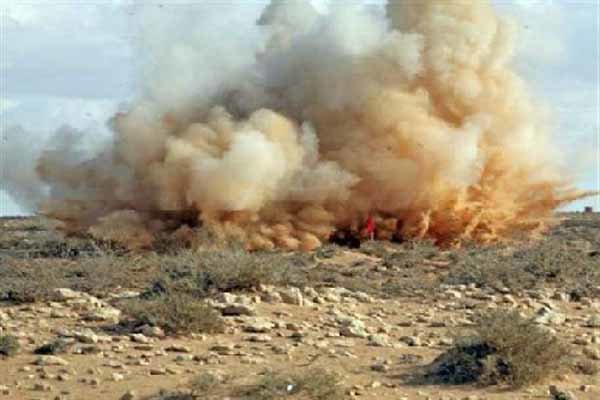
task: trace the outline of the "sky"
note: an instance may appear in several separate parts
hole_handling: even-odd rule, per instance
[[[31,138],[33,146],[43,142],[55,129],[66,123],[102,138],[111,135],[104,121],[134,98],[140,61],[132,50],[136,42],[143,39],[135,28],[135,17],[140,8],[131,0],[2,0],[0,7],[0,122],[3,127],[18,124],[36,135]],[[546,110],[556,140],[571,161],[579,166],[578,187],[593,190],[600,189],[599,84],[599,0],[494,0],[499,12],[516,17],[521,29],[515,65],[537,96],[539,104]],[[266,1],[229,0],[240,5],[238,13],[249,23],[255,20]],[[24,212],[0,186],[0,215],[16,215]],[[146,1],[147,7],[162,7],[168,14],[168,7],[196,7],[200,1]],[[570,208],[579,209],[590,204],[600,210],[600,197],[576,203]],[[326,0],[318,0],[321,7],[326,7]],[[0,136],[0,158],[3,152]],[[202,23],[211,23],[209,18]]]

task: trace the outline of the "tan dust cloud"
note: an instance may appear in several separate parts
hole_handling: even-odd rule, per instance
[[[90,229],[94,234],[150,246],[154,234],[172,228],[153,211],[199,210],[199,219],[223,234],[241,239],[251,248],[311,249],[320,246],[335,228],[361,227],[368,215],[375,215],[380,237],[389,239],[398,225],[405,237],[430,238],[445,246],[469,239],[485,243],[512,237],[517,233],[542,231],[556,208],[582,195],[571,187],[559,170],[558,156],[543,121],[524,84],[512,69],[511,60],[517,27],[509,20],[499,17],[488,1],[427,0],[390,2],[383,13],[375,8],[334,4],[326,15],[318,12],[306,1],[272,2],[258,21],[259,28],[267,37],[253,59],[224,84],[202,96],[172,102],[164,90],[142,98],[128,111],[113,118],[114,142],[92,160],[74,161],[59,149],[42,153],[36,170],[53,192],[42,208],[43,212],[66,222],[71,229]]]

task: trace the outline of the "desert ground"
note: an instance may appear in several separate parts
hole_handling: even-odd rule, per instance
[[[221,244],[204,234],[205,242],[185,245],[167,237],[153,250],[133,251],[87,237],[66,237],[54,229],[56,223],[42,218],[0,218],[0,399],[253,399],[458,399],[600,399],[600,214],[560,214],[562,221],[541,239],[490,245],[465,244],[461,249],[441,249],[427,242],[365,242],[359,250],[329,245],[310,253],[261,252],[249,253],[232,244]]]

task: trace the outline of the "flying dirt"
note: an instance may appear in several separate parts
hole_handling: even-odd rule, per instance
[[[149,246],[157,233],[173,228],[159,212],[196,212],[198,220],[225,236],[242,240],[251,249],[281,248],[310,250],[321,245],[335,229],[360,228],[369,217],[377,221],[377,238],[427,238],[446,246],[469,240],[487,243],[545,230],[556,208],[585,195],[571,186],[561,169],[560,159],[542,114],[511,64],[518,25],[498,13],[488,1],[435,0],[419,1],[391,1],[384,9],[363,5],[333,4],[327,12],[316,10],[308,1],[274,1],[265,8],[255,27],[264,37],[260,45],[247,44],[253,60],[216,77],[213,87],[192,98],[173,100],[170,91],[142,91],[130,109],[111,118],[113,139],[91,159],[78,158],[75,141],[62,131],[40,154],[36,170],[39,177],[51,190],[39,204],[40,212],[63,221],[68,230],[90,231],[97,236]],[[202,63],[189,66],[199,75],[204,74]],[[215,57],[231,54],[222,49]],[[185,49],[179,53],[185,61]]]

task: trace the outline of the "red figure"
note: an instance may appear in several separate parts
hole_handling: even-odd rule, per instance
[[[374,218],[370,215],[369,214],[366,225],[367,232],[370,238],[370,240],[374,240],[375,232],[375,223]]]

